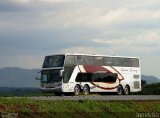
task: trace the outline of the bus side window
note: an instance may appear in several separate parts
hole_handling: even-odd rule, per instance
[[[103,57],[97,56],[99,57],[95,57],[95,65],[99,66],[103,66],[104,65],[103,61]]]
[[[104,75],[103,81],[106,82],[116,82],[117,76],[119,75],[115,74],[109,74],[105,76]]]
[[[65,64],[66,65],[75,65],[75,56],[68,55],[67,57],[66,55]]]
[[[94,57],[90,56],[85,56],[85,64],[88,65],[94,65]]]
[[[84,61],[84,56],[82,55],[78,55],[74,57],[76,58],[75,59],[76,65],[84,65],[85,64]]]
[[[125,67],[131,67],[131,59],[129,58],[122,58],[122,66]]]
[[[76,82],[87,82],[86,74],[88,73],[78,73],[76,78]]]
[[[122,59],[118,57],[113,57],[113,66],[122,66]]]
[[[82,73],[78,73],[76,78],[76,82],[81,82],[82,80],[81,81]]]
[[[68,83],[69,80],[71,75],[70,75],[69,71],[65,71],[64,74],[63,81],[64,83]]]
[[[112,57],[104,57],[104,65],[107,66],[112,66],[113,62],[112,61]]]
[[[132,57],[131,62],[131,67],[139,67],[139,60],[135,58],[134,60]]]
[[[92,73],[85,73],[85,76],[86,82],[91,82],[92,80]]]

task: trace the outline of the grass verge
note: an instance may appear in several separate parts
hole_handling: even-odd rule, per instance
[[[30,117],[37,118],[50,118],[54,117],[67,118],[73,117],[80,118],[84,117],[85,118],[97,118],[115,117],[119,118],[124,117],[129,117],[133,118],[138,117],[146,117],[146,115],[154,117],[160,117],[160,101],[110,101],[106,102],[102,101],[96,101],[88,100],[80,101],[82,100],[76,101],[67,101],[63,100],[59,101],[50,101],[36,100],[32,100],[25,98],[22,99],[18,98],[8,99],[4,98],[0,98],[0,117],[7,117],[11,116],[18,117],[22,117],[26,118]]]

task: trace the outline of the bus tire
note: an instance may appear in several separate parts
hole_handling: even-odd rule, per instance
[[[124,93],[125,95],[129,95],[130,94],[130,90],[129,85],[126,85],[124,89]]]
[[[88,85],[84,85],[83,90],[83,94],[85,95],[89,95],[90,91],[90,89]]]
[[[124,90],[123,89],[122,85],[119,85],[117,88],[117,94],[119,95],[123,95]]]
[[[79,85],[76,85],[74,88],[74,95],[79,96],[77,95],[81,95],[80,94],[81,89]]]

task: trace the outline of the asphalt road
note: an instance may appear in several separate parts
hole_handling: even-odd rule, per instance
[[[53,96],[45,97],[47,96],[33,97],[27,97],[28,99],[39,100],[90,100],[105,101],[121,101],[136,100],[160,100],[160,95],[122,95],[124,96],[116,95],[90,95],[88,96]]]

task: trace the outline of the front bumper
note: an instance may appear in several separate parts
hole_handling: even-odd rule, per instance
[[[41,91],[44,92],[62,92],[62,87],[49,88],[41,87]]]

